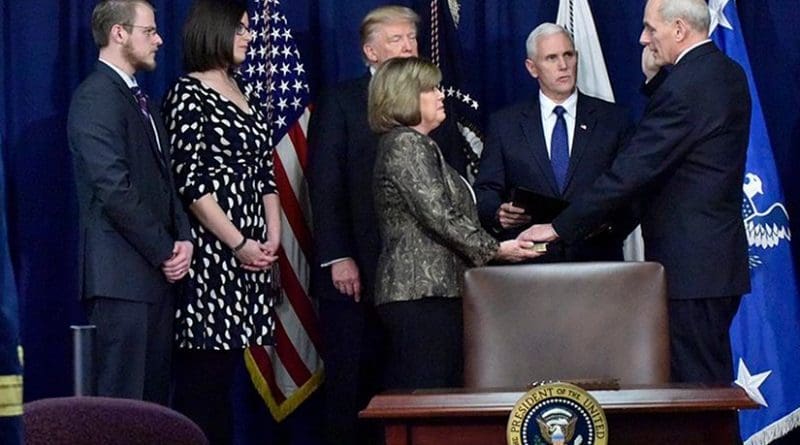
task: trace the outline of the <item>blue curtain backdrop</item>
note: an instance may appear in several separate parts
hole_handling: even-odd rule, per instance
[[[84,321],[76,296],[76,200],[65,131],[66,113],[72,91],[91,68],[97,55],[90,36],[89,21],[94,2],[83,0],[0,0],[0,118],[0,131],[6,175],[7,216],[10,246],[19,294],[22,336],[26,352],[25,389],[26,400],[70,393],[69,325]],[[795,38],[800,15],[797,3],[780,0],[739,0],[738,9],[782,183],[790,216],[800,215],[800,180],[792,168],[800,164],[800,113],[800,39]],[[481,104],[480,116],[536,92],[523,66],[525,36],[541,21],[555,21],[558,0],[460,0],[458,35],[461,41],[463,73]],[[359,57],[357,26],[366,11],[385,2],[370,0],[291,0],[282,2],[308,71],[313,95],[332,83],[361,74],[365,69]],[[634,117],[639,117],[644,103],[638,93],[641,19],[644,0],[590,1],[617,102],[629,106]],[[180,29],[191,0],[154,1],[159,29],[165,42],[159,54],[157,72],[139,75],[140,81],[151,96],[160,97],[180,71]],[[421,10],[430,7],[430,1],[397,1]],[[430,51],[427,42],[420,41],[422,53]],[[795,233],[800,233],[796,218],[791,225]]]

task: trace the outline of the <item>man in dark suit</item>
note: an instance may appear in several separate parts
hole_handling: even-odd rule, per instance
[[[672,364],[672,377],[674,381],[717,382],[732,380],[732,362],[728,330],[742,294],[750,290],[746,237],[741,215],[742,187],[751,111],[750,100],[745,75],[740,67],[716,48],[707,38],[710,20],[706,3],[701,0],[649,0],[644,11],[644,28],[640,41],[643,46],[643,66],[648,77],[659,67],[673,65],[668,75],[662,71],[649,87],[650,98],[643,117],[629,143],[621,152],[611,167],[597,182],[549,225],[534,225],[520,235],[526,240],[549,241],[559,238],[568,243],[578,240],[600,223],[607,214],[634,198],[643,198],[642,228],[647,259],[660,262],[665,266],[668,286]]]
[[[551,23],[542,23],[531,32],[526,43],[527,51],[526,68],[539,85],[539,94],[535,100],[513,105],[492,115],[475,185],[479,214],[484,227],[501,239],[513,238],[531,222],[531,216],[508,200],[514,188],[521,187],[550,197],[571,200],[590,187],[596,178],[609,167],[632,129],[626,109],[614,104],[582,94],[576,87],[578,58],[571,35],[561,26]],[[623,260],[622,242],[632,227],[629,213],[626,209],[609,219],[607,229],[587,240],[567,246],[551,245],[542,261]]]
[[[367,92],[371,74],[381,62],[394,57],[417,56],[417,25],[419,18],[411,9],[398,6],[384,6],[371,11],[363,19],[360,29],[363,57],[370,71],[360,78],[341,83],[323,93],[309,125],[310,174],[309,178],[313,219],[316,261],[312,269],[312,291],[319,300],[319,311],[325,346],[323,357],[326,370],[324,426],[328,442],[354,444],[365,441],[364,430],[358,427],[357,413],[380,388],[382,336],[372,301],[375,271],[379,252],[379,236],[373,204],[372,181],[376,150],[379,136],[370,130],[367,119]],[[463,175],[466,170],[465,141],[460,136],[453,120],[448,119],[432,136],[438,143],[447,161]]]
[[[168,164],[167,140],[158,110],[141,92],[133,75],[139,69],[155,69],[155,55],[162,41],[157,32],[152,7],[144,0],[105,0],[97,5],[92,14],[92,32],[100,53],[96,69],[75,91],[69,113],[68,134],[75,168],[80,214],[79,254],[81,299],[85,302],[90,322],[97,326],[96,361],[98,395],[140,399],[166,404],[168,395],[176,282],[187,273],[193,251],[187,219],[175,192]]]

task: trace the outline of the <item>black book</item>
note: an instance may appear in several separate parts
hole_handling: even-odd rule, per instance
[[[511,203],[515,206],[525,209],[525,213],[532,217],[531,224],[544,224],[552,222],[570,203],[562,199],[544,195],[522,187],[516,187],[511,190],[510,199]]]

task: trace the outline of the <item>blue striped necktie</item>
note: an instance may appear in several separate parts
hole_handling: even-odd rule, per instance
[[[553,112],[557,115],[556,123],[553,129],[551,140],[550,152],[551,164],[556,182],[561,193],[564,189],[569,161],[569,151],[567,129],[566,122],[564,117],[565,109],[559,105],[554,108]]]

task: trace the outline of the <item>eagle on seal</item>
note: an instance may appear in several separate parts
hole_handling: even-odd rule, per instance
[[[548,444],[557,445],[565,445],[571,441],[575,433],[577,417],[574,417],[565,423],[559,422],[552,422],[549,424],[540,417],[536,418],[541,435]]]

